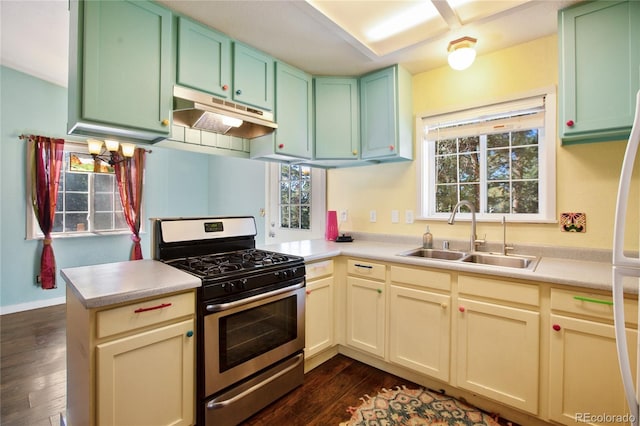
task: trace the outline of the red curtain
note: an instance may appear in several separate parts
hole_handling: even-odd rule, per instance
[[[142,253],[139,234],[140,228],[140,218],[145,158],[146,151],[141,148],[136,148],[133,157],[127,158],[122,155],[122,148],[120,147],[119,152],[112,154],[116,163],[114,167],[124,214],[127,223],[132,234],[133,245],[130,256],[130,260],[139,260],[143,258]]]
[[[28,137],[28,157],[31,164],[31,188],[33,208],[41,230],[44,236],[40,270],[41,284],[42,289],[51,289],[56,288],[56,264],[52,244],[51,232],[53,228],[60,174],[63,162],[64,146],[64,140],[31,135]]]

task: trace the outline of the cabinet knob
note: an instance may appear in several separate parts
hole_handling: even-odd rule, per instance
[[[279,149],[283,149],[284,148],[284,144],[282,143],[281,142],[278,146]]]
[[[311,293],[311,291],[310,290],[306,290],[306,295],[310,295]]]
[[[195,334],[194,333],[192,330],[189,330],[188,332],[187,330],[186,337],[191,337]]]
[[[389,150],[392,151],[396,148],[395,147],[394,145],[389,145]]]
[[[464,313],[465,312],[465,308],[464,306],[460,306],[458,309],[460,313],[461,312]]]
[[[448,306],[447,303],[441,303],[441,305],[440,305],[442,309],[447,309]]]
[[[241,95],[242,93],[243,92],[239,89],[235,91],[236,95]]]
[[[352,153],[352,155],[356,156],[358,155],[358,151],[357,150],[353,150]]]
[[[222,86],[222,90],[225,91],[227,91],[229,88],[230,87],[226,84]]]
[[[568,120],[566,123],[567,126],[569,127],[573,127],[574,125],[575,124],[573,120]]]
[[[558,324],[553,324],[553,327],[552,325],[553,330],[558,331],[562,330],[561,329],[561,326]]]
[[[382,289],[377,289],[378,294],[382,294]]]
[[[163,119],[161,122],[162,125],[166,127],[167,126],[169,125],[170,121],[167,119]]]

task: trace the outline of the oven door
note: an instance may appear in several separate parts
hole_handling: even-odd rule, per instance
[[[271,365],[304,349],[305,336],[304,331],[305,282],[303,278],[292,282],[289,286],[260,295],[237,301],[219,305],[207,304],[205,311],[210,312],[204,316],[204,352],[205,396],[209,396],[237,382],[250,376]]]

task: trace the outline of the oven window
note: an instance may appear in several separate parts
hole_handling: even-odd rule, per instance
[[[219,349],[220,353],[220,371],[221,373],[297,338],[297,304],[296,295],[283,299],[223,317],[219,319],[220,335]]]

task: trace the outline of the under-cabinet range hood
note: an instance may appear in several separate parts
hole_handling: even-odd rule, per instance
[[[271,133],[277,128],[277,124],[273,121],[273,113],[252,108],[214,97],[208,94],[180,86],[174,86],[173,101],[174,105],[173,112],[173,124],[216,133],[250,139]]]

